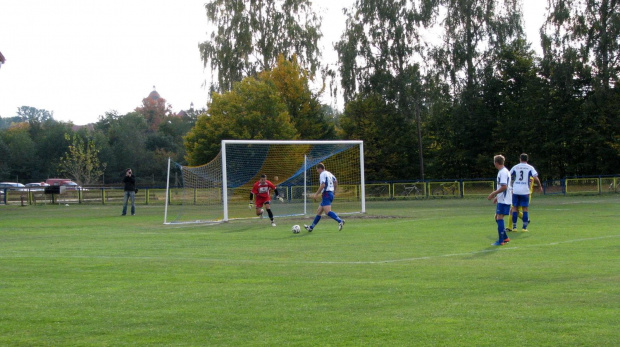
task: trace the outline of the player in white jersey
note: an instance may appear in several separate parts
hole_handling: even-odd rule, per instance
[[[511,168],[510,174],[514,178],[512,202],[512,221],[513,231],[516,231],[517,227],[517,222],[519,211],[519,207],[522,207],[523,215],[522,219],[523,221],[523,232],[527,232],[527,228],[529,220],[529,213],[528,209],[530,200],[530,179],[532,179],[538,184],[541,194],[543,190],[542,185],[538,177],[538,174],[534,167],[528,164],[528,155],[523,152],[520,156],[520,163]]]
[[[319,163],[316,168],[316,169],[319,174],[319,180],[320,184],[319,188],[313,197],[315,201],[320,194],[322,198],[320,205],[317,210],[317,214],[314,219],[312,224],[310,226],[304,225],[305,229],[311,232],[320,221],[322,213],[324,213],[338,222],[338,230],[341,231],[345,221],[339,218],[337,214],[331,210],[331,206],[337,186],[337,179],[332,173],[326,170],[323,163]]]
[[[510,187],[511,177],[509,172],[504,165],[506,159],[501,155],[496,155],[494,158],[494,166],[498,169],[497,182],[497,189],[488,196],[488,200],[492,200],[497,204],[495,217],[499,237],[497,241],[491,245],[500,246],[510,241],[505,231],[504,216],[510,214],[510,204],[512,199]]]

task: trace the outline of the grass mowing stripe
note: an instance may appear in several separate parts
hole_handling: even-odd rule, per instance
[[[408,262],[422,260],[429,260],[439,258],[466,256],[475,254],[530,248],[534,248],[572,243],[607,239],[620,237],[620,235],[610,235],[598,237],[576,239],[547,243],[516,246],[503,246],[490,249],[460,253],[446,254],[407,258],[372,261],[299,261],[291,260],[287,261],[277,260],[262,260],[258,261],[253,259],[220,259],[197,257],[164,257],[142,256],[110,256],[102,255],[98,256],[88,255],[71,255],[49,254],[27,255],[22,254],[9,256],[10,255],[0,254],[0,258],[49,258],[66,259],[70,258],[89,259],[112,259],[135,260],[152,260],[197,261],[231,263],[248,263],[259,264],[263,263],[278,264],[350,264],[354,265],[359,264],[378,264],[404,262]]]

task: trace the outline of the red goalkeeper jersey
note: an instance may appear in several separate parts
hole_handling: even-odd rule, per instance
[[[271,190],[275,190],[276,188],[274,184],[268,180],[266,180],[265,183],[260,183],[262,182],[258,181],[253,185],[252,192],[256,197],[265,199],[270,197]]]

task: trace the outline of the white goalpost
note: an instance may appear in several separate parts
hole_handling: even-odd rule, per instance
[[[310,210],[313,215],[316,207],[312,197],[318,188],[318,174],[315,166],[322,161],[328,170],[336,176],[338,183],[333,209],[340,214],[365,213],[364,162],[363,141],[244,140],[222,140],[220,153],[211,162],[198,166],[185,166],[169,161],[164,216],[164,224],[193,223],[215,223],[244,218],[257,218],[253,208],[248,209],[249,193],[254,183],[264,174],[277,188],[284,202],[277,200],[272,196],[271,209],[275,217],[298,216],[307,216]]]

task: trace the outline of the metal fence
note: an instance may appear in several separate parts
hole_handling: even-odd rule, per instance
[[[370,182],[365,185],[366,200],[428,199],[480,198],[488,196],[496,187],[495,179],[490,178],[485,179],[449,180],[403,181]],[[6,188],[0,189],[0,204],[15,204],[28,205],[51,204],[123,204],[123,188],[107,187],[88,187],[83,189],[68,190],[61,194],[46,194],[42,188]],[[573,177],[543,182],[543,191],[545,195],[561,194],[566,195],[590,195],[620,193],[620,175],[606,176]],[[165,187],[148,187],[140,189],[136,196],[136,203],[148,205],[164,205],[165,201],[166,191]],[[182,194],[182,188],[171,188],[169,198],[172,205]],[[350,195],[359,194],[360,189],[354,187],[348,190],[345,198],[350,199],[355,197]]]

